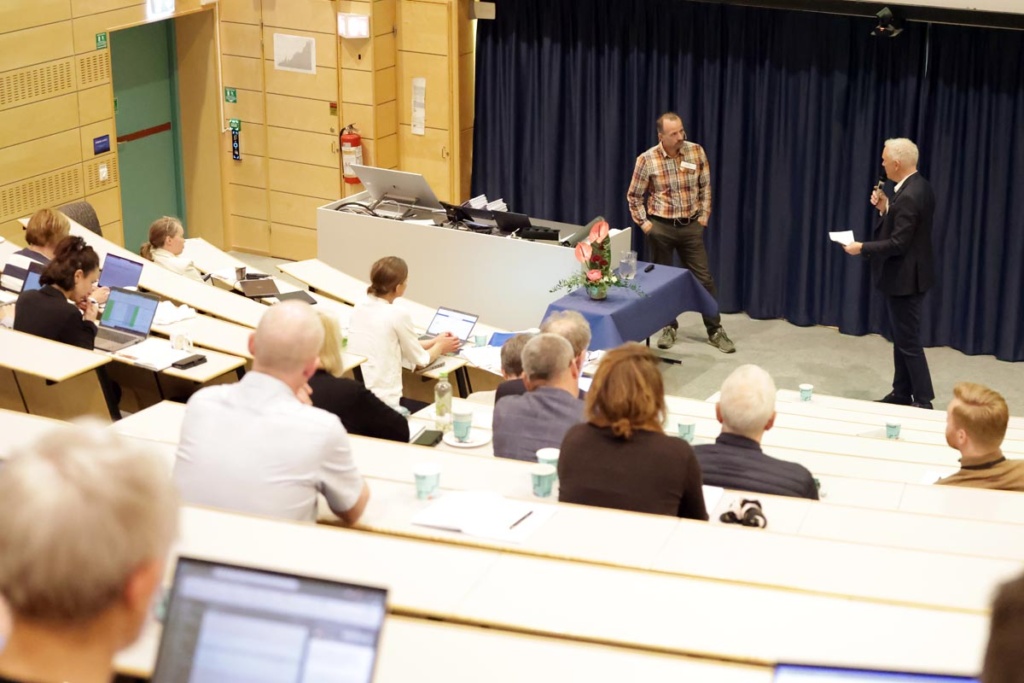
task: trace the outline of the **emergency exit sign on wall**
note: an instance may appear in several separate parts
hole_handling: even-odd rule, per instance
[[[102,32],[95,34],[95,45],[97,50],[102,49],[106,49],[108,46],[108,32]]]
[[[225,102],[230,103],[237,103],[237,88],[230,88],[226,87],[224,90],[224,94]]]

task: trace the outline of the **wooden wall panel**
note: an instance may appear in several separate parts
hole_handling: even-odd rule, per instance
[[[235,248],[247,251],[266,254],[270,254],[270,227],[268,223],[248,218],[232,215],[229,220],[229,233],[232,237],[232,242]]]
[[[123,224],[121,219],[113,222],[101,225],[101,229],[104,237],[114,242],[125,246],[138,254],[140,245],[124,245]]]
[[[290,95],[331,102],[336,102],[338,98],[338,78],[336,69],[318,68],[315,75],[304,74],[293,72],[276,70],[272,61],[264,60],[267,93]]]
[[[0,185],[5,185],[81,162],[81,143],[78,129],[74,129],[28,142],[0,149]]]
[[[238,92],[238,101],[235,103],[225,103],[224,108],[225,118],[236,118],[244,122],[258,124],[264,123],[265,117],[263,99],[261,93],[243,92]]]
[[[71,57],[17,70],[9,71],[0,74],[0,111],[61,95],[73,92],[77,89],[75,70],[75,60]]]
[[[234,184],[230,184],[228,188],[228,194],[227,201],[232,213],[236,215],[264,221],[268,218],[267,201],[267,195],[266,190]]]
[[[261,14],[262,0],[219,0],[221,22],[234,22],[258,25],[261,23]]]
[[[342,69],[341,78],[341,91],[345,102],[370,106],[375,105],[373,88],[374,78],[373,73],[360,70]]]
[[[375,0],[372,4],[372,9],[371,30],[374,36],[378,36],[386,34],[393,34],[397,26],[397,0]]]
[[[389,32],[383,35],[377,36],[373,39],[374,68],[386,68],[396,65],[396,38],[394,33]]]
[[[243,147],[243,155],[240,161],[229,160],[229,164],[226,168],[226,176],[229,183],[237,184],[255,188],[266,188],[266,177],[267,161],[265,157],[259,156],[245,155]]]
[[[373,42],[369,39],[346,39],[340,41],[338,56],[338,63],[341,68],[371,71],[375,68],[374,64],[375,60],[374,55]]]
[[[121,211],[120,190],[117,186],[95,194],[88,195],[86,198],[93,206],[96,212],[101,226],[122,220],[121,219]],[[127,245],[129,249],[133,249],[135,245]]]
[[[351,102],[344,102],[341,106],[342,121],[344,126],[351,124],[355,124],[362,136],[373,138],[377,137],[376,126],[376,122],[374,116],[374,107],[366,104],[359,104]]]
[[[0,148],[17,144],[74,128],[79,125],[79,121],[76,95],[72,93],[44,101],[10,109],[0,112]]]
[[[111,43],[117,39],[116,29],[142,24],[147,22],[146,4],[142,3],[100,14],[82,16],[73,20],[74,48],[76,55],[96,50],[96,34],[102,32],[108,32],[108,38]]]
[[[317,230],[287,225],[275,224],[270,225],[270,253],[276,257],[294,260],[305,260],[317,257]]]
[[[474,124],[475,112],[475,53],[460,54],[459,61],[459,125],[461,129],[472,128]]]
[[[471,182],[474,128],[467,128],[460,131],[460,149],[459,160],[460,166],[458,170],[459,185],[458,190],[458,199],[470,198],[471,194]]]
[[[72,22],[65,21],[13,32],[0,34],[0,72],[56,60],[74,54],[72,44]]]
[[[0,5],[0,32],[6,33],[71,19],[71,8],[68,0],[26,0],[18,1],[4,0]]]
[[[397,133],[379,138],[374,141],[375,165],[387,168],[397,168],[400,164],[398,142],[398,137]]]
[[[446,129],[450,127],[449,117],[451,116],[450,98],[451,80],[449,72],[449,58],[441,56],[416,53],[400,52],[398,57],[399,87],[399,124],[411,124],[412,79],[422,77],[426,79],[426,116],[425,125],[431,128]]]
[[[305,196],[317,197],[327,200],[336,199],[340,191],[340,170],[311,165],[271,159],[269,163],[270,175],[270,189]]]
[[[237,23],[222,21],[220,35],[222,55],[230,55],[262,59],[263,57],[260,41],[261,35],[259,26],[255,25]]]
[[[374,104],[382,104],[396,99],[397,95],[396,88],[396,68],[392,67],[379,70],[374,74]]]
[[[427,128],[424,136],[412,135],[411,126],[402,124],[399,128],[399,147],[401,154],[401,169],[408,171],[423,174],[438,198],[447,201],[459,201],[453,195],[450,177],[449,158],[445,156],[445,151],[451,154],[450,141],[448,131]]]
[[[146,5],[146,0],[71,0],[72,12],[75,17],[81,17],[139,5]]]
[[[334,135],[307,132],[281,128],[268,128],[268,156],[272,159],[291,161],[327,167],[337,171],[340,163],[339,154],[335,151],[337,147],[337,139]]]
[[[284,224],[312,229],[317,228],[316,212],[317,208],[325,203],[321,198],[304,196],[275,191],[270,191],[270,219],[275,224]]]
[[[257,93],[261,93],[263,88],[261,69],[263,60],[245,57],[223,56],[222,58],[224,87],[232,87]],[[239,93],[238,98],[240,102],[244,94]]]
[[[398,51],[407,51],[447,56],[449,52],[449,9],[447,5],[411,0],[403,0],[398,7],[399,21],[397,47]]]
[[[267,26],[326,33],[337,35],[337,26],[336,11],[333,3],[322,0],[289,0],[285,2],[277,0],[273,2],[266,2],[263,7],[263,24]]]
[[[325,133],[337,133],[339,129],[339,120],[337,114],[331,114],[329,103],[317,100],[313,100],[282,95],[268,94],[266,116],[268,125],[277,127]],[[346,120],[346,124],[351,121]]]
[[[113,106],[113,89],[111,84],[107,84],[96,87],[78,91],[78,111],[80,123],[83,125],[114,117]]]

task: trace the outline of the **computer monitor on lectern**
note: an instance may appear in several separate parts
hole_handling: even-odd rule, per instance
[[[441,204],[424,177],[420,174],[353,164],[351,167],[372,198],[377,202],[387,201],[408,207],[430,209],[443,209]]]

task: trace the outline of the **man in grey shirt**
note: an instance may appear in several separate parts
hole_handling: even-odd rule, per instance
[[[583,402],[578,396],[579,367],[571,344],[558,334],[545,333],[532,338],[522,351],[523,379],[527,390],[526,394],[508,396],[495,404],[493,418],[494,456],[536,462],[536,450],[547,447],[558,448],[569,428],[583,421]]]
[[[362,516],[370,491],[354,465],[347,433],[335,415],[310,405],[307,380],[315,372],[324,332],[317,314],[305,302],[284,302],[268,308],[248,343],[254,357],[253,368],[239,383],[204,388],[188,401],[173,474],[185,502],[298,521],[317,521],[318,494],[323,495],[332,512],[350,525]]]

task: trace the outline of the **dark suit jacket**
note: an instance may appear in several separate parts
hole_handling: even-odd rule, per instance
[[[800,464],[776,459],[765,454],[757,442],[737,434],[721,433],[714,444],[704,444],[693,447],[699,462],[704,484],[752,492],[804,498],[816,500],[820,497],[812,474]]]
[[[84,320],[81,310],[73,304],[69,303],[64,294],[51,285],[47,285],[38,290],[22,292],[17,300],[14,324],[14,329],[23,332],[87,349],[93,350],[97,331],[96,323]]]
[[[361,383],[347,378],[337,378],[319,369],[308,382],[312,390],[311,400],[314,406],[335,414],[349,433],[359,435],[404,442],[408,442],[410,437],[408,421],[402,415],[379,399]]]
[[[890,199],[888,213],[876,224],[873,241],[863,242],[862,255],[870,258],[873,281],[878,289],[888,296],[904,296],[924,293],[932,286],[934,279],[933,255],[931,241],[931,233],[935,203],[934,195],[929,182],[918,172],[906,179],[900,190]]]

